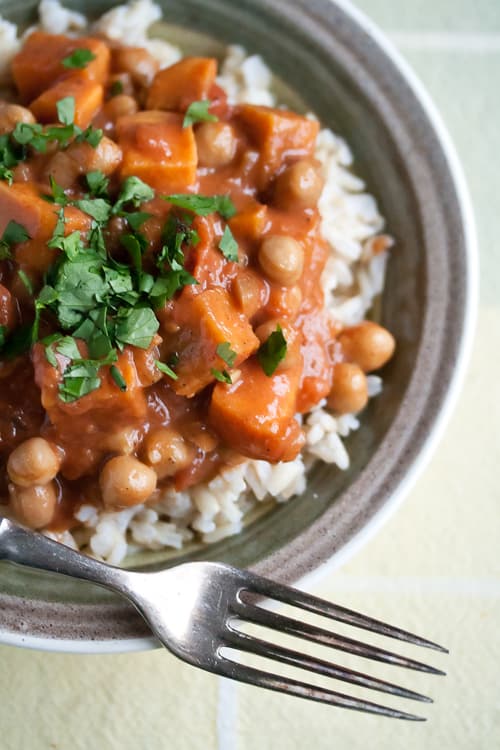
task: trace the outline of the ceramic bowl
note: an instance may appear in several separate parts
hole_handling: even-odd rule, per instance
[[[398,245],[390,260],[381,320],[397,336],[398,354],[384,372],[384,390],[362,416],[362,428],[347,439],[352,465],[345,473],[324,464],[313,469],[305,494],[273,509],[247,526],[240,535],[176,558],[221,560],[252,569],[287,583],[299,580],[329,560],[339,563],[376,529],[408,489],[435,443],[457,391],[471,337],[475,297],[475,255],[473,221],[461,170],[440,119],[418,81],[379,31],[349,4],[325,0],[167,0],[164,19],[179,26],[204,33],[224,43],[238,43],[264,56],[276,74],[293,88],[324,123],[346,138],[356,157],[355,168],[376,198]],[[49,649],[94,652],[145,648],[154,645],[143,622],[128,604],[91,585],[4,564],[0,567],[0,641]],[[25,26],[36,18],[36,0],[0,2],[2,15]],[[65,4],[97,16],[114,3],[91,1]],[[155,554],[156,569],[172,562]]]

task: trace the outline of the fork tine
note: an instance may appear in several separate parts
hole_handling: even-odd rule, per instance
[[[445,675],[442,671],[415,660],[404,657],[385,650],[329,631],[285,616],[237,599],[232,605],[232,612],[242,619],[284,633],[350,653],[377,661],[432,674]]]
[[[379,679],[373,678],[361,672],[343,668],[338,665],[297,652],[257,638],[235,629],[231,628],[229,637],[225,635],[225,640],[229,642],[231,647],[275,660],[332,678],[370,689],[404,698],[417,700],[422,702],[433,703],[432,699],[418,693]]]
[[[433,649],[445,653],[449,653],[447,649],[433,642],[368,616],[364,615],[293,588],[269,580],[263,577],[245,572],[245,581],[242,589],[294,606],[360,628],[416,645]]]
[[[294,680],[253,668],[222,656],[217,662],[213,670],[222,675],[235,680],[258,686],[335,706],[388,717],[416,721],[425,721],[425,718],[363,700],[356,699],[347,695]]]

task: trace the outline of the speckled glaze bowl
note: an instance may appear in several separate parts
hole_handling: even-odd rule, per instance
[[[202,550],[174,558],[223,560],[290,583],[299,580],[328,561],[340,562],[374,531],[399,502],[432,450],[456,395],[470,343],[475,308],[476,264],[473,220],[462,174],[449,139],[424,90],[379,31],[344,0],[168,0],[165,4],[165,20],[207,34],[220,41],[244,44],[249,51],[262,54],[279,77],[295,90],[322,121],[347,139],[356,157],[355,167],[377,199],[398,245],[390,261],[381,318],[398,339],[397,356],[384,372],[384,390],[363,415],[363,427],[347,439],[352,465],[346,473],[323,464],[312,471],[306,494],[274,509],[248,525],[241,534]],[[154,646],[155,642],[132,607],[94,586],[4,564],[0,568],[0,642],[41,648],[85,652],[132,650]],[[0,2],[3,16],[25,25],[35,18],[36,0]],[[101,13],[115,3],[93,1],[64,3],[92,15]],[[157,554],[143,564],[157,568],[173,563]]]

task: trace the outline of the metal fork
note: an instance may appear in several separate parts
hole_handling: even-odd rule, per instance
[[[306,654],[260,639],[241,630],[241,623],[250,623],[373,660],[434,674],[445,674],[439,670],[421,663],[264,608],[262,599],[284,603],[344,623],[409,643],[443,652],[447,650],[429,641],[369,617],[251,573],[218,563],[199,562],[187,563],[159,572],[139,572],[120,569],[98,561],[0,517],[0,559],[93,582],[124,595],[139,611],[163,645],[182,660],[202,669],[236,680],[336,706],[400,719],[425,720],[421,717],[242,664],[233,657],[233,651],[250,653],[325,676],[399,697],[431,702],[430,698],[396,685]]]

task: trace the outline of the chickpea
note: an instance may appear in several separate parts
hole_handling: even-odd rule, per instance
[[[11,132],[15,127],[17,123],[24,123],[31,124],[35,123],[35,119],[30,110],[24,107],[6,102],[0,102],[0,135],[1,135]]]
[[[128,115],[135,114],[138,110],[138,105],[136,101],[132,96],[121,94],[113,97],[105,104],[104,109],[105,115],[114,122],[120,117]]]
[[[45,174],[48,181],[50,175],[55,181],[59,185],[64,189],[68,189],[75,185],[81,172],[79,164],[70,156],[68,152],[60,151],[53,156],[48,163]]]
[[[126,455],[111,458],[104,466],[99,477],[99,481],[103,502],[108,508],[121,509],[142,503],[147,500],[156,488],[156,475],[153,470],[134,457]]]
[[[316,206],[324,185],[324,180],[315,164],[309,160],[304,159],[297,162],[288,167],[284,172],[279,175],[276,181],[274,195],[274,200],[277,205],[285,209],[293,208],[298,209],[312,208]]]
[[[199,165],[203,167],[221,167],[225,166],[231,162],[235,156],[237,144],[234,130],[230,124],[222,122],[205,122],[196,128],[195,134],[198,156]]]
[[[159,68],[159,64],[155,57],[149,53],[146,49],[139,47],[124,47],[113,50],[113,67],[115,71],[122,73],[128,73],[135,84],[142,87],[148,87],[152,81]]]
[[[366,321],[358,325],[344,330],[339,334],[338,339],[343,351],[345,358],[349,361],[357,363],[364,372],[369,372],[379,369],[392,357],[395,347],[395,339],[388,330],[377,324],[370,321]]]
[[[93,148],[89,143],[85,142],[79,143],[75,142],[69,146],[65,153],[78,165],[80,173],[98,170],[108,175],[115,171],[121,163],[123,155],[122,150],[118,144],[106,136],[103,136],[97,147]]]
[[[147,437],[145,443],[144,457],[148,463],[154,470],[159,479],[174,475],[181,470],[187,467],[192,461],[194,457],[194,451],[192,447],[188,445],[180,433],[171,428],[164,427],[153,431]]]
[[[56,487],[53,481],[43,485],[35,485],[28,487],[24,487],[14,484],[9,484],[10,507],[18,520],[27,526],[33,529],[39,529],[45,527],[53,520],[57,505],[57,496]]]
[[[336,364],[334,369],[333,386],[327,400],[328,406],[334,411],[339,414],[356,413],[362,410],[366,405],[368,401],[368,389],[366,376],[361,368],[357,364],[345,362]]]
[[[265,303],[265,299],[267,290],[265,284],[259,276],[253,271],[249,269],[242,269],[232,283],[231,290],[240,308],[247,318],[251,318]]]
[[[34,437],[25,441],[15,448],[10,455],[7,464],[7,472],[12,482],[23,487],[31,487],[35,485],[44,485],[51,481],[57,474],[60,468],[60,459],[49,442],[40,437]]]
[[[292,286],[299,280],[302,274],[304,263],[304,252],[301,245],[293,238],[289,236],[275,235],[268,235],[264,239],[260,247],[258,256],[260,265],[268,278],[273,281],[284,286]]]

